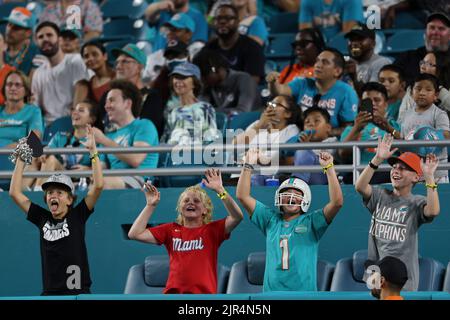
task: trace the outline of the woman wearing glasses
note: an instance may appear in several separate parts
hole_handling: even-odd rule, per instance
[[[312,28],[308,28],[298,32],[292,45],[293,54],[289,65],[282,70],[279,76],[280,83],[284,84],[289,82],[296,77],[303,77],[308,78],[313,77],[314,64],[318,55],[325,47],[324,41],[321,33],[318,29]]]
[[[31,91],[28,79],[21,71],[11,71],[6,75],[4,83],[2,87],[2,93],[5,98],[5,104],[0,106],[0,147],[5,148],[15,148],[16,145],[20,138],[27,136],[32,130],[41,138],[43,131],[43,123],[41,109],[35,105],[29,103],[31,96]],[[13,165],[7,159],[7,155],[0,155],[3,170],[13,169]],[[5,167],[10,164],[10,167]],[[27,185],[30,182],[26,181]]]
[[[295,142],[298,135],[303,126],[301,110],[296,104],[292,97],[284,95],[278,95],[272,100],[268,102],[266,108],[262,113],[260,119],[251,124],[243,133],[237,136],[234,141],[235,144],[247,144],[260,150],[259,155],[259,164],[265,168],[274,167],[281,165],[293,165],[293,155],[278,150],[278,144]],[[267,185],[266,180],[272,177],[270,170],[267,170],[268,175],[252,175],[252,181],[253,185]],[[272,150],[267,150],[267,145],[271,146]]]
[[[440,52],[430,52],[419,62],[420,72],[421,74],[426,73],[433,75],[439,79],[439,83],[440,85],[438,95],[438,101],[434,102],[438,107],[448,112],[450,111],[450,94],[449,90],[450,86],[450,59],[444,54]],[[407,113],[415,108],[415,103],[412,97],[412,86],[408,87],[405,95],[399,108],[399,123],[404,118]]]

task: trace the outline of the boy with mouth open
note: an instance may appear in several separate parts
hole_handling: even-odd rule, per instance
[[[89,149],[93,172],[93,183],[86,196],[78,205],[74,206],[76,199],[74,192],[74,186],[69,176],[61,174],[54,174],[41,186],[44,191],[44,200],[48,207],[48,211],[33,202],[23,193],[21,188],[25,164],[21,159],[17,159],[11,182],[9,194],[17,205],[27,214],[27,220],[39,227],[43,284],[43,295],[74,295],[90,293],[91,281],[85,239],[85,225],[89,216],[93,213],[95,204],[103,189],[103,174],[97,151],[92,127],[87,126],[87,142],[80,142]]]
[[[435,154],[428,154],[425,160],[421,160],[419,156],[410,152],[406,152],[397,157],[392,157],[398,148],[390,149],[394,138],[389,134],[385,134],[383,139],[379,138],[376,154],[361,174],[355,185],[356,191],[362,195],[364,203],[372,215],[368,244],[368,260],[377,261],[389,256],[395,257],[404,262],[408,271],[408,280],[403,289],[409,291],[414,291],[418,289],[419,281],[418,237],[418,229],[422,224],[431,222],[440,212],[439,199],[434,175],[439,162]],[[378,166],[386,160],[392,167],[390,175],[393,191],[382,188],[372,187],[369,183]],[[426,196],[412,194],[411,190],[419,180],[423,176],[427,190]]]
[[[311,192],[309,186],[302,180],[298,178],[290,178],[281,184],[275,194],[275,205],[278,209],[276,211],[261,203],[250,195],[250,182],[253,165],[257,164],[258,154],[258,149],[250,149],[247,154],[245,162],[239,180],[236,192],[237,197],[248,213],[252,222],[266,235],[266,263],[263,287],[264,292],[273,291],[317,291],[317,269],[318,247],[319,241],[343,204],[343,195],[333,165],[333,158],[328,152],[320,152],[319,161],[327,177],[330,202],[322,208],[307,214],[311,201]]]

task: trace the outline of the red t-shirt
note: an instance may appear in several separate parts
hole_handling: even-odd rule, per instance
[[[196,228],[187,228],[176,223],[169,223],[154,227],[148,229],[160,244],[164,244],[168,252],[170,259],[170,270],[164,293],[193,293],[197,294],[202,293],[217,293],[217,271],[218,249],[222,242],[229,238],[229,234],[225,234],[225,219],[221,219]]]

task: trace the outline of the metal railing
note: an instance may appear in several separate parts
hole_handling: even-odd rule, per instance
[[[361,157],[360,148],[377,147],[377,141],[350,141],[352,142],[302,143],[286,143],[280,144],[258,145],[262,148],[269,148],[283,150],[319,150],[349,148],[353,148],[353,163],[346,165],[336,165],[335,168],[337,172],[353,172],[354,183],[359,175],[359,171],[363,170],[367,165],[361,165],[360,159]],[[148,147],[138,147],[98,148],[99,153],[131,154],[146,153],[198,152],[238,152],[246,150],[251,146],[247,145],[218,144],[211,144],[206,146],[200,145],[184,147],[169,145],[163,145]],[[204,173],[206,169],[213,167],[219,168],[224,174],[241,173],[241,167],[222,165],[220,166],[171,167],[169,168],[104,170],[104,176],[168,176],[191,175],[200,175]],[[444,147],[450,146],[450,140],[434,141],[412,141],[394,140],[392,147],[404,148],[433,146]],[[318,165],[312,165],[310,166],[278,166],[276,173],[321,172],[322,168]],[[90,152],[85,148],[44,148],[44,154],[86,154]],[[71,177],[83,177],[92,175],[92,170],[75,171],[71,170],[59,171]],[[24,177],[49,177],[54,172],[44,171],[30,171],[24,173]],[[4,179],[12,177],[12,171],[0,171],[0,178]],[[437,168],[441,170],[446,170],[450,169],[450,163],[441,163]],[[12,153],[13,149],[0,149],[0,155],[8,155]],[[387,165],[381,165],[379,171],[388,171],[391,167]],[[260,173],[260,168],[256,166],[255,171],[256,174]]]

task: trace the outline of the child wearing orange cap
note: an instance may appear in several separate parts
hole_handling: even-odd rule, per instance
[[[424,160],[414,153],[406,152],[397,157],[392,157],[398,148],[390,149],[394,138],[389,134],[385,134],[383,139],[379,138],[377,151],[375,156],[361,174],[355,185],[356,191],[362,195],[364,203],[372,215],[371,225],[369,230],[368,253],[368,259],[375,261],[380,260],[387,256],[393,256],[403,261],[408,268],[408,279],[403,290],[418,290],[419,279],[418,240],[417,242],[418,229],[422,224],[431,222],[440,212],[439,199],[434,175],[439,162],[435,154],[428,154]],[[390,175],[393,191],[382,188],[372,187],[369,183],[377,168],[385,159],[392,167]],[[420,179],[422,175],[427,188],[427,196],[415,195],[411,193],[413,187]]]

